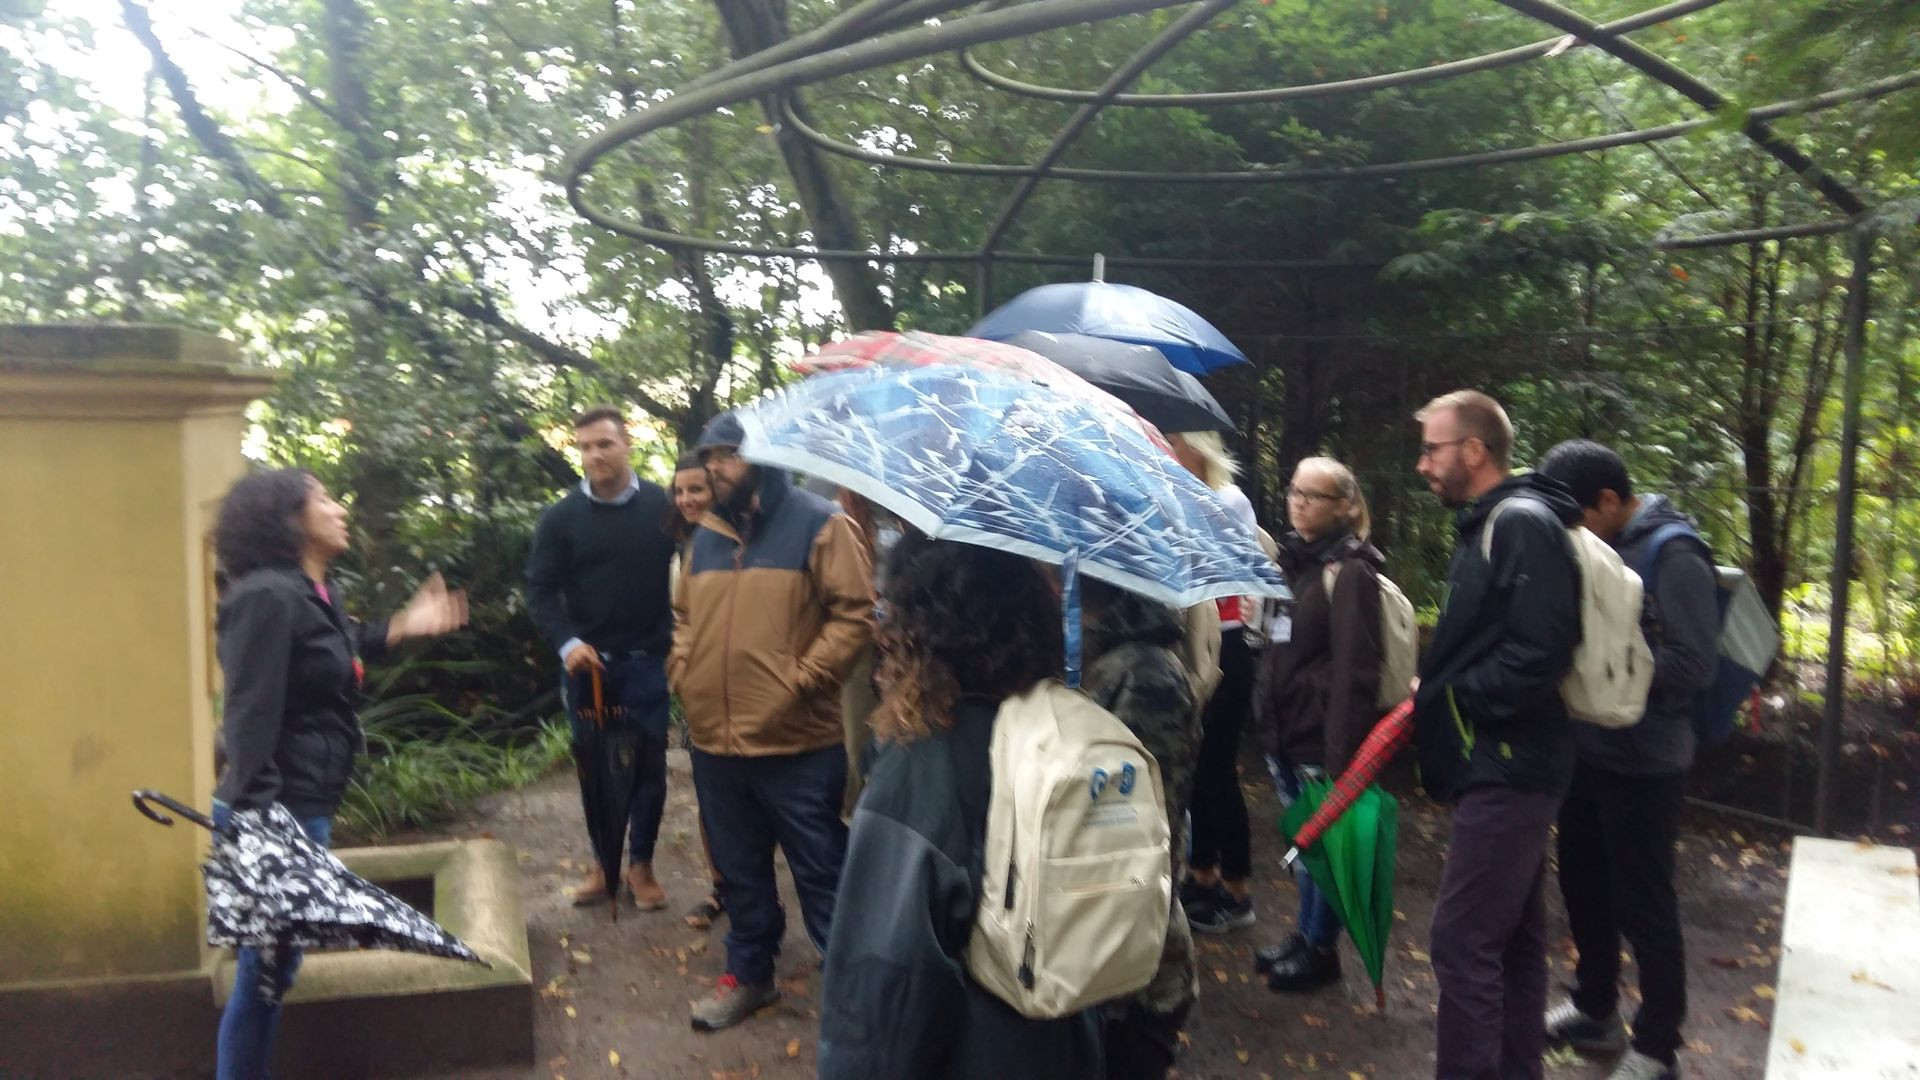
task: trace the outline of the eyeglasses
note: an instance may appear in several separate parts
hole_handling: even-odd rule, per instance
[[[1289,485],[1285,490],[1285,497],[1290,501],[1298,501],[1310,504],[1321,502],[1329,502],[1338,501],[1345,498],[1345,496],[1309,490]]]
[[[1420,458],[1425,459],[1433,457],[1438,450],[1448,446],[1458,445],[1475,437],[1470,436],[1435,442],[1422,442]]]

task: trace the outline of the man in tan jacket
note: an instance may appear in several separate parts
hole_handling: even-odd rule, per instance
[[[786,925],[773,872],[774,847],[783,849],[794,878],[807,934],[824,955],[847,834],[840,812],[848,765],[839,708],[840,687],[872,636],[872,563],[853,523],[831,502],[793,487],[783,473],[754,467],[739,457],[740,423],[730,412],[713,419],[697,444],[717,500],[691,541],[684,575],[674,599],[674,641],[667,668],[670,686],[681,698],[691,739],[694,780],[729,920],[726,970],[714,995],[693,1005],[692,1027],[709,1031],[732,1026],[778,998],[773,969]]]

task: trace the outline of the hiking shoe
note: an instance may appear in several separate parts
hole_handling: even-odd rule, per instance
[[[1304,935],[1293,933],[1283,943],[1258,949],[1254,955],[1254,966],[1257,973],[1264,974],[1273,969],[1276,965],[1293,957],[1308,948]]]
[[[1217,887],[1202,886],[1191,877],[1187,877],[1182,882],[1179,888],[1179,900],[1183,908],[1193,907],[1202,903],[1210,897],[1212,889]]]
[[[1303,948],[1300,952],[1278,963],[1268,973],[1267,985],[1270,990],[1280,993],[1300,993],[1309,992],[1340,981],[1341,967],[1337,950],[1331,949]]]
[[[1618,1054],[1627,1048],[1627,1037],[1623,1023],[1617,1012],[1605,1020],[1595,1019],[1583,1013],[1570,999],[1551,1008],[1545,1015],[1545,1032],[1549,1046],[1570,1046],[1579,1053],[1594,1056]]]
[[[730,973],[717,979],[715,994],[692,1004],[690,1015],[692,1029],[702,1031],[718,1031],[735,1025],[778,1000],[780,994],[772,978],[763,983],[743,983]]]
[[[1197,932],[1211,934],[1223,934],[1255,924],[1255,916],[1251,899],[1237,900],[1223,886],[1215,885],[1200,903],[1188,908],[1186,912],[1191,929]]]
[[[1636,1050],[1629,1050],[1609,1075],[1608,1080],[1679,1080],[1680,1072],[1677,1062],[1672,1067]]]

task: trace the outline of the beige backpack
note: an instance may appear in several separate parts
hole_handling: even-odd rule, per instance
[[[966,954],[967,969],[977,983],[1026,1017],[1056,1019],[1147,986],[1159,966],[1172,903],[1168,825],[1161,771],[1126,725],[1084,695],[1050,679],[1000,705],[990,745],[991,791],[983,853],[980,904]]]
[[[1418,632],[1413,605],[1400,588],[1383,573],[1377,576],[1379,584],[1382,654],[1379,685],[1375,705],[1382,710],[1390,710],[1409,697],[1409,687],[1418,670]],[[1323,564],[1323,589],[1331,602],[1341,563],[1337,561]]]
[[[1632,726],[1643,717],[1653,675],[1653,656],[1640,626],[1644,599],[1641,577],[1625,565],[1613,548],[1588,529],[1577,525],[1565,529],[1580,581],[1581,640],[1574,652],[1572,667],[1560,688],[1562,700],[1572,718],[1612,730]],[[1482,526],[1482,557],[1491,560],[1495,522],[1512,499],[1495,504]]]

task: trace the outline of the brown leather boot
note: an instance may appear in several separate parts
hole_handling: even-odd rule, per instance
[[[575,906],[584,906],[596,903],[605,903],[609,897],[605,876],[597,865],[589,869],[580,884],[569,891],[570,899]]]
[[[667,905],[667,896],[654,876],[649,863],[633,863],[623,872],[623,880],[632,897],[635,906],[642,911],[663,910]]]

